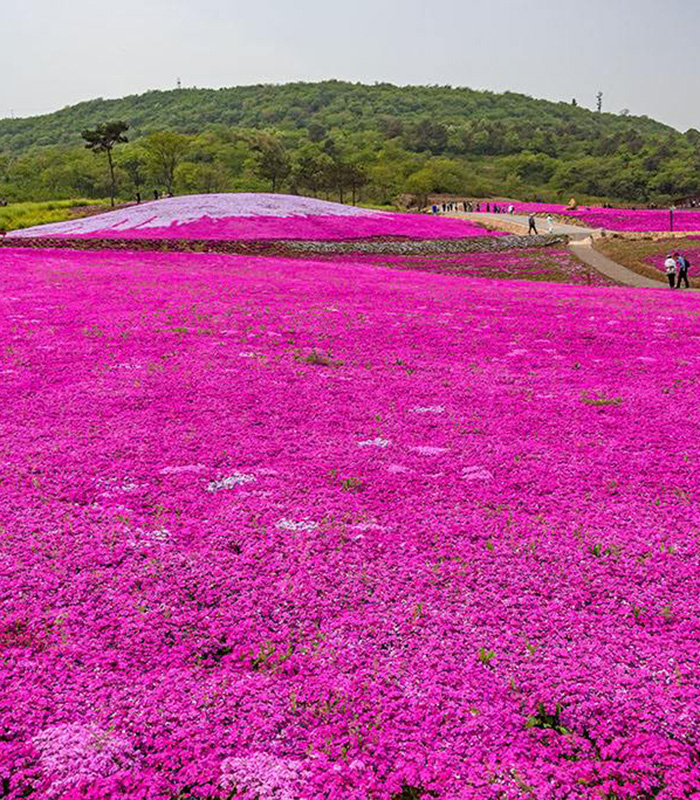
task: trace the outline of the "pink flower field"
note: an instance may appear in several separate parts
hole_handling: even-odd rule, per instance
[[[568,211],[565,205],[540,203],[519,203],[513,203],[517,214],[554,214],[571,218],[572,223],[579,222],[585,226],[613,231],[646,233],[667,232],[671,231],[670,209],[615,209],[581,206],[575,211]],[[674,212],[673,231],[700,233],[700,209],[687,210],[679,209]]]
[[[61,223],[53,223],[11,232],[9,237],[24,238],[49,237],[114,239],[280,240],[340,240],[385,237],[405,237],[417,239],[449,239],[493,235],[498,235],[468,220],[448,219],[421,214],[394,213],[358,208],[304,197],[269,194],[211,194],[175,197]]]
[[[370,255],[356,254],[340,257],[336,255],[331,257],[334,262],[371,263],[381,266],[391,266],[402,269],[426,271],[446,275],[455,275],[502,280],[524,280],[600,286],[612,285],[611,281],[599,273],[589,268],[568,250],[548,248],[510,249],[498,252],[479,252],[442,255],[424,255],[418,256],[375,254]]]
[[[700,307],[696,297],[663,291],[482,280],[354,263],[221,255],[0,250],[2,389],[0,458],[0,797],[76,798],[331,800],[559,798],[697,798],[700,781],[700,514],[697,503],[700,439],[695,411],[700,381]]]
[[[660,272],[666,273],[665,263],[669,253],[657,253],[646,258],[645,262],[656,269]],[[700,253],[696,250],[688,250],[681,245],[683,254],[684,252],[691,263],[689,273],[689,277],[694,277],[698,272],[695,262],[700,258]],[[677,251],[673,250],[672,253]]]

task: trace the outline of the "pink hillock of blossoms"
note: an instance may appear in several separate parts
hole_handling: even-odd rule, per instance
[[[242,194],[195,195],[167,198],[75,220],[38,226],[10,232],[8,238],[58,237],[63,238],[134,239],[266,240],[341,240],[383,237],[406,237],[422,239],[448,239],[479,236],[497,235],[470,221],[412,213],[396,213],[353,207],[306,197],[271,194]]]
[[[462,277],[360,262],[196,254],[24,250],[0,249],[0,739],[0,791],[5,798],[208,800],[241,797],[357,800],[436,797],[448,800],[693,797],[700,784],[700,513],[697,506],[700,435],[694,413],[700,379],[700,319],[696,297],[672,292]]]

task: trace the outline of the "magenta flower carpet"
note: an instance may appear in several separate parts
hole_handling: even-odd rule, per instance
[[[599,286],[612,285],[612,281],[583,263],[568,250],[547,247],[527,249],[513,249],[497,252],[479,252],[444,255],[426,255],[414,256],[390,254],[357,254],[329,257],[333,263],[365,263],[411,270],[418,270],[446,275],[453,275],[500,280],[523,280]]]
[[[326,799],[663,798],[696,797],[700,780],[700,514],[697,505],[700,434],[695,409],[700,378],[700,321],[696,297],[666,292],[473,279],[357,264],[193,254],[130,253],[0,250],[2,408],[0,412],[0,793],[3,798]]]
[[[385,237],[407,237],[420,239],[461,238],[477,236],[497,235],[470,221],[437,217],[424,214],[394,213],[365,209],[298,196],[254,194],[211,194],[168,198],[89,217],[14,231],[9,236],[18,238],[51,237],[113,239],[137,239],[300,240],[340,240]]]
[[[516,214],[553,214],[570,217],[573,224],[580,223],[584,226],[622,232],[671,232],[671,218],[670,209],[627,209],[580,206],[576,211],[568,211],[565,205],[540,203],[513,202]],[[678,209],[673,212],[673,232],[700,232],[700,209]]]

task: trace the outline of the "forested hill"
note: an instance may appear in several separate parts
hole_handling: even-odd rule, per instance
[[[215,126],[255,128],[306,129],[317,136],[329,130],[398,132],[401,127],[427,121],[457,128],[458,132],[486,124],[491,131],[501,125],[504,135],[521,130],[538,129],[545,133],[591,139],[601,136],[634,131],[642,136],[677,135],[673,129],[648,118],[596,113],[570,104],[538,100],[514,93],[498,94],[467,89],[435,86],[398,87],[388,84],[363,85],[336,81],[250,86],[219,89],[186,89],[150,92],[114,100],[97,99],[81,103],[51,114],[29,118],[0,120],[0,151],[22,152],[32,147],[75,143],[78,132],[107,119],[124,119],[130,123],[136,134],[165,129],[194,134]],[[500,150],[515,148],[504,143]]]
[[[40,117],[0,120],[0,197],[11,201],[108,197],[110,190],[104,160],[85,150],[80,132],[107,121],[122,120],[130,125],[128,144],[115,148],[117,192],[124,199],[159,190],[172,192],[286,191],[381,204],[392,204],[398,199],[423,205],[431,193],[568,200],[573,193],[580,201],[663,202],[700,194],[700,132],[692,130],[684,134],[646,117],[592,112],[571,103],[553,103],[513,93],[498,94],[451,87],[398,87],[387,84],[366,85],[329,81],[317,83],[158,91],[116,100],[92,100]]]

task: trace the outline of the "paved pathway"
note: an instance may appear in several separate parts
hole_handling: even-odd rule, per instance
[[[469,219],[475,222],[489,223],[492,227],[501,227],[505,229],[518,228],[519,232],[527,234],[529,226],[528,215],[508,214],[498,214],[482,212],[458,213],[446,215]],[[553,221],[552,233],[556,235],[567,235],[574,239],[578,237],[587,238],[591,236],[594,231],[590,228]],[[545,218],[536,217],[537,231],[541,234],[548,234],[549,232]]]
[[[661,288],[666,284],[661,275],[658,281],[639,274],[612,260],[593,247],[593,235],[596,230],[575,225],[561,223],[554,221],[553,233],[570,236],[570,250],[582,261],[603,275],[620,284],[634,287],[653,288]],[[527,233],[528,227],[528,217],[523,215],[497,214],[481,212],[480,213],[456,214],[447,215],[468,219],[475,222],[487,223],[492,227],[500,227],[511,232]],[[547,232],[546,220],[537,216],[537,223],[540,233]]]
[[[662,288],[664,284],[663,280],[654,280],[633,271],[609,258],[593,247],[592,240],[589,238],[570,242],[570,250],[582,261],[600,273],[620,284],[636,287],[651,288]]]

